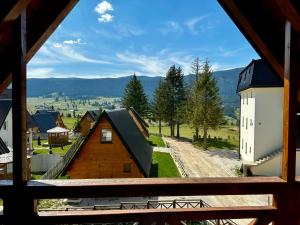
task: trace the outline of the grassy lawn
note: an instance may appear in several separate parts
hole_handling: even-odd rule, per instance
[[[157,135],[150,135],[148,139],[149,144],[153,146],[162,147],[166,147],[166,146],[161,137]]]
[[[152,164],[150,172],[150,177],[160,177],[158,178],[167,177],[180,177],[180,175],[176,166],[172,158],[169,153],[154,152],[152,156]]]
[[[237,149],[238,145],[239,145],[238,140],[234,140],[230,139],[230,140],[219,139],[215,138],[217,139],[209,139],[207,140],[208,146],[208,150],[214,150],[223,149],[232,150]],[[202,140],[198,140],[200,141],[193,142],[194,146],[196,146],[198,148],[203,149],[202,144]]]
[[[40,180],[42,176],[44,173],[31,173],[31,179],[36,180]]]
[[[59,147],[52,147],[51,151],[52,149],[53,154],[58,154],[63,157],[70,148],[75,141],[75,139],[70,139],[68,145],[63,146],[63,148]],[[38,140],[33,140],[33,148],[36,149],[32,152],[35,154],[48,154],[49,152],[49,147],[45,147],[41,145],[42,146],[38,146],[37,141]],[[46,140],[41,140],[41,144],[45,143],[48,141]]]
[[[234,126],[225,126],[221,128],[216,130],[209,130],[209,135],[211,140],[209,143],[209,148],[218,149],[237,149],[239,145],[238,132],[237,128]],[[193,139],[194,131],[194,130],[184,123],[180,128],[180,136],[191,140]],[[163,126],[162,129],[162,133],[165,137],[170,135],[170,128],[167,126]],[[149,132],[153,134],[157,134],[158,132],[158,126],[150,126],[149,131]],[[198,147],[202,147],[200,143],[196,143]],[[202,136],[203,134],[200,130],[200,135]],[[222,140],[219,139],[221,138]]]
[[[68,117],[62,117],[62,119],[66,127],[71,130],[72,129],[74,128],[74,124],[76,123],[77,119],[78,118]]]

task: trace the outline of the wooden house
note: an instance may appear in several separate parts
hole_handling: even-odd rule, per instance
[[[65,128],[65,126],[64,124],[61,116],[60,113],[52,110],[39,110],[33,115],[32,116],[33,119],[36,123],[38,128],[38,132],[37,134],[35,129],[34,138],[40,137],[42,139],[46,139],[48,138],[47,131],[58,126],[59,127]]]
[[[138,127],[139,129],[146,138],[150,137],[149,136],[149,132],[148,130],[149,126],[148,124],[140,115],[133,107],[130,107],[128,110],[130,115],[131,115],[134,121]]]
[[[100,114],[100,110],[90,110],[92,111],[87,111],[84,115],[79,122],[80,129],[77,130],[80,130],[81,135],[86,136],[87,136],[95,123]]]
[[[117,109],[119,110],[103,111],[92,129],[77,153],[72,159],[65,171],[70,177],[71,179],[94,178],[130,178],[149,177],[152,157],[152,149],[134,121],[129,112],[125,109]]]

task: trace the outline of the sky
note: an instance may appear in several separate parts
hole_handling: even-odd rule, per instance
[[[28,65],[28,78],[69,77],[91,78],[114,77],[128,76],[134,74],[148,76],[164,76],[171,65],[181,66],[185,75],[191,74],[191,63],[197,56],[202,62],[208,59],[214,71],[223,70],[246,66],[251,60],[259,58],[257,54],[220,6],[216,0],[108,0],[81,0],[33,58]]]

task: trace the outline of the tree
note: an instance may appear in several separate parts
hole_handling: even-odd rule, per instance
[[[216,129],[225,122],[223,108],[221,99],[219,95],[219,92],[216,80],[213,76],[210,66],[207,60],[204,65],[203,70],[198,80],[196,80],[190,99],[189,104],[189,112],[190,123],[194,128],[198,127],[203,129],[203,148],[206,150],[208,146],[207,145],[208,129]]]
[[[195,61],[193,61],[191,66],[192,74],[195,74],[195,79],[197,82],[200,77],[201,71],[201,67],[199,58],[198,57],[193,60]],[[195,121],[191,123],[193,124],[193,126],[195,129],[195,138],[198,139],[199,137],[199,126],[196,124],[199,124],[199,122]],[[192,97],[197,97],[195,96],[189,96]],[[196,120],[197,120],[197,118],[193,118]],[[192,92],[193,94],[193,91]]]
[[[171,107],[170,101],[168,101],[170,98],[170,90],[168,84],[165,80],[160,80],[158,85],[155,91],[153,101],[151,105],[151,111],[154,118],[158,121],[159,127],[159,135],[161,135],[161,122],[167,119],[168,117],[169,107]]]
[[[128,108],[133,107],[142,117],[146,116],[146,115],[148,111],[148,103],[147,96],[145,95],[143,87],[140,81],[138,80],[136,75],[134,74],[130,79],[127,84],[125,88],[121,104],[122,106],[123,107]]]
[[[168,109],[170,112],[168,116],[168,120],[170,127],[170,131],[171,137],[172,137],[176,136],[174,135],[175,125],[177,125],[177,138],[179,138],[180,134],[179,135],[180,124],[182,121],[184,117],[182,109],[184,105],[186,98],[184,83],[183,78],[183,73],[181,67],[176,68],[175,64],[169,68],[169,69],[166,76],[166,81],[168,84],[168,90],[170,94],[166,96],[170,97],[167,99],[170,103],[171,104],[169,109]]]

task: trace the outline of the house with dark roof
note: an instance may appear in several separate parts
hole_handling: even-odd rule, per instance
[[[117,109],[117,110],[103,111],[83,143],[67,166],[64,172],[69,175],[71,179],[96,178],[129,178],[148,177],[150,172],[152,156],[152,148],[147,141],[127,109]]]
[[[60,127],[65,128],[65,126],[64,124],[61,116],[60,113],[53,110],[37,110],[35,114],[31,116],[37,125],[38,129],[38,132],[35,132],[34,137],[35,135],[35,138],[39,137],[43,139],[47,139],[48,138],[47,133],[47,131],[51,129],[56,127]]]
[[[243,162],[244,172],[248,171],[250,173],[256,175],[262,175],[277,176],[281,174],[281,151],[282,145],[283,113],[283,81],[272,71],[264,60],[258,59],[260,60],[253,60],[240,74],[237,88],[237,92],[240,96],[240,103],[241,107],[240,118],[240,155]]]
[[[149,136],[149,132],[148,130],[149,126],[148,124],[140,115],[133,107],[130,107],[128,110],[134,121],[138,127],[139,129],[143,134],[147,139]]]
[[[80,135],[86,136],[88,135],[90,131],[93,127],[97,119],[100,115],[100,110],[89,110],[91,111],[86,111],[86,113],[84,114],[79,122],[79,127],[77,127],[76,131],[78,131],[82,134]]]

